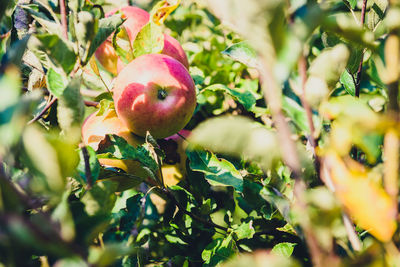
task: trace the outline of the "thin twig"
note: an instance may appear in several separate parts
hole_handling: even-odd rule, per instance
[[[359,97],[360,91],[361,80],[362,72],[362,68],[364,56],[364,52],[363,50],[361,57],[357,72],[356,77],[355,96],[358,97]],[[363,0],[363,3],[361,13],[361,27],[363,27],[365,22],[365,15],[367,3],[367,0]]]
[[[354,251],[359,251],[362,249],[362,245],[360,240],[355,230],[354,225],[348,215],[344,212],[342,212],[342,217],[346,232],[350,243]],[[334,168],[335,167],[328,164],[330,163],[325,160],[323,163],[321,170],[321,177],[327,187],[330,191],[334,193],[336,189],[335,190],[335,185],[332,180],[331,177],[330,172],[331,174],[330,169]]]
[[[306,201],[304,200],[306,187],[302,178],[301,165],[299,156],[295,142],[291,137],[291,131],[285,117],[282,112],[281,89],[278,84],[270,67],[269,60],[261,54],[260,57],[260,65],[259,70],[261,78],[261,84],[267,106],[270,108],[276,128],[278,132],[278,140],[281,147],[283,160],[292,172],[292,175],[295,179],[293,194],[296,199],[293,204],[304,214],[308,213]],[[310,226],[306,224],[301,225],[305,237],[305,241],[310,251],[312,261],[315,266],[322,266],[324,262],[328,262],[335,257],[334,256],[324,251],[320,246],[314,231]]]
[[[317,143],[315,137],[315,128],[314,123],[312,117],[312,111],[306,97],[306,92],[305,87],[307,79],[307,71],[306,60],[304,56],[305,55],[301,55],[299,59],[298,66],[302,84],[302,94],[300,95],[300,99],[303,106],[305,110],[309,126],[310,132],[308,138],[309,141],[313,149],[313,153],[315,158],[315,162],[314,162],[317,173],[319,177],[320,169],[320,160],[316,152],[317,147]]]
[[[99,102],[93,101],[84,100],[84,104],[89,107],[97,107],[99,104]]]
[[[28,124],[31,124],[35,122],[41,118],[48,110],[57,100],[56,96],[55,98],[54,96],[53,99],[47,103],[47,104],[40,113],[36,115],[33,119],[28,122]]]
[[[352,14],[353,17],[357,24],[360,25],[360,21],[358,21],[358,19],[354,11],[351,7],[349,3],[347,1],[343,1],[343,2],[349,9]]]
[[[68,39],[68,31],[67,20],[66,9],[65,0],[60,0],[59,3],[60,7],[61,19],[62,28],[64,37],[67,39]]]
[[[342,212],[342,217],[345,228],[351,245],[354,251],[361,251],[362,247],[361,241],[360,240],[355,230],[354,224],[346,213]]]
[[[86,146],[82,146],[81,148],[83,156],[85,168],[85,173],[87,185],[87,190],[90,190],[93,184],[92,174],[90,169],[89,154],[87,149]]]

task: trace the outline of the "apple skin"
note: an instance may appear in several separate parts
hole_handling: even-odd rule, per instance
[[[144,137],[148,130],[154,138],[164,138],[173,135],[182,129],[190,120],[196,106],[196,92],[193,80],[185,67],[180,62],[169,56],[160,54],[147,54],[139,57],[128,64],[119,74],[115,79],[113,99],[118,116],[128,129],[137,135]]]
[[[142,28],[149,22],[150,16],[148,12],[137,7],[131,6],[126,6],[121,8],[117,8],[107,13],[105,17],[111,16],[119,10],[121,10],[126,18],[127,18],[123,25],[125,28],[131,42],[132,43]],[[125,65],[115,52],[112,43],[112,35],[107,40],[100,45],[95,52],[95,56],[104,68],[114,75],[120,72]],[[174,38],[167,34],[164,34],[164,47],[162,53],[170,56],[181,62],[188,70],[189,64],[186,54],[178,41]]]

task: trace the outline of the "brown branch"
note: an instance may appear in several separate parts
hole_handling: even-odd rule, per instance
[[[291,170],[295,178],[298,179],[302,177],[300,160],[297,151],[296,145],[291,136],[292,134],[289,127],[285,117],[282,112],[281,102],[281,90],[278,86],[276,82],[275,78],[270,68],[269,60],[261,57],[259,70],[261,78],[261,84],[264,95],[265,101],[270,109],[271,110],[274,122],[279,134],[278,135],[278,140],[280,144],[284,162]]]
[[[261,84],[267,106],[270,108],[278,135],[278,140],[281,147],[283,161],[289,168],[292,172],[292,175],[295,179],[293,194],[296,200],[291,204],[303,214],[308,214],[307,201],[306,203],[305,196],[306,186],[303,180],[302,181],[301,163],[295,142],[291,137],[292,133],[282,111],[281,89],[278,84],[270,67],[269,60],[262,55],[260,57],[260,65],[259,70],[261,78]],[[314,266],[321,266],[325,264],[329,264],[336,261],[336,257],[330,252],[325,251],[319,244],[317,236],[311,226],[307,223],[301,223],[305,241],[310,251],[312,261]]]
[[[398,101],[399,91],[399,81],[397,80],[387,84],[388,92],[388,101],[389,99],[388,106],[388,111],[393,114],[389,114],[394,116],[397,120],[398,118],[398,114],[399,110],[400,110]]]
[[[355,96],[358,97],[359,97],[360,91],[361,80],[362,74],[362,68],[364,56],[364,52],[363,50],[361,57],[357,72],[356,77],[355,92]],[[361,27],[363,27],[365,22],[365,14],[366,10],[367,0],[363,0],[363,3],[361,13]]]
[[[67,20],[66,9],[65,0],[60,0],[59,2],[61,17],[61,22],[63,34],[66,39],[68,39],[68,31]]]
[[[298,65],[299,73],[301,78],[302,86],[302,94],[300,95],[300,99],[303,106],[305,110],[309,126],[310,132],[308,138],[309,141],[313,149],[313,153],[315,158],[315,162],[314,162],[317,173],[319,177],[320,171],[320,160],[317,154],[316,153],[317,143],[315,137],[316,136],[314,123],[312,117],[312,110],[307,100],[305,87],[307,79],[307,63],[305,58],[302,54],[299,59]]]
[[[36,115],[33,119],[28,122],[28,124],[31,124],[35,122],[41,118],[48,110],[57,100],[56,96],[55,98],[54,96],[53,99],[47,103],[47,104],[40,113]]]
[[[97,107],[99,104],[99,102],[93,101],[84,100],[84,104],[89,107]]]

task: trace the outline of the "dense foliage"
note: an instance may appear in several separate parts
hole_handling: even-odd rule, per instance
[[[146,265],[193,266],[400,266],[398,210],[400,128],[399,123],[400,31],[400,2],[396,0],[206,0],[118,1],[96,0],[0,0],[0,266],[142,266]],[[148,134],[142,144],[135,147],[116,134],[106,135],[96,149],[82,143],[81,128],[85,118],[96,110],[99,117],[114,111],[112,91],[115,74],[105,69],[94,56],[96,49],[108,38],[119,57],[126,63],[143,54],[158,53],[163,49],[162,32],[168,33],[179,41],[187,54],[190,65],[189,71],[196,85],[197,106],[184,134],[157,140]],[[123,26],[126,19],[122,11],[105,18],[107,11],[127,5],[136,5],[150,12],[153,20],[144,27],[130,46]],[[112,160],[133,161],[141,167],[146,176],[103,164]]]

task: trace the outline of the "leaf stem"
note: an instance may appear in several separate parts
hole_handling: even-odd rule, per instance
[[[81,148],[83,156],[85,168],[85,174],[87,182],[87,186],[86,190],[90,190],[93,184],[92,174],[90,168],[89,158],[89,154],[87,149],[86,146],[82,146]]]
[[[33,123],[40,119],[49,109],[57,100],[56,96],[55,98],[54,96],[47,104],[40,113],[36,115],[33,119],[28,122],[28,125]]]

